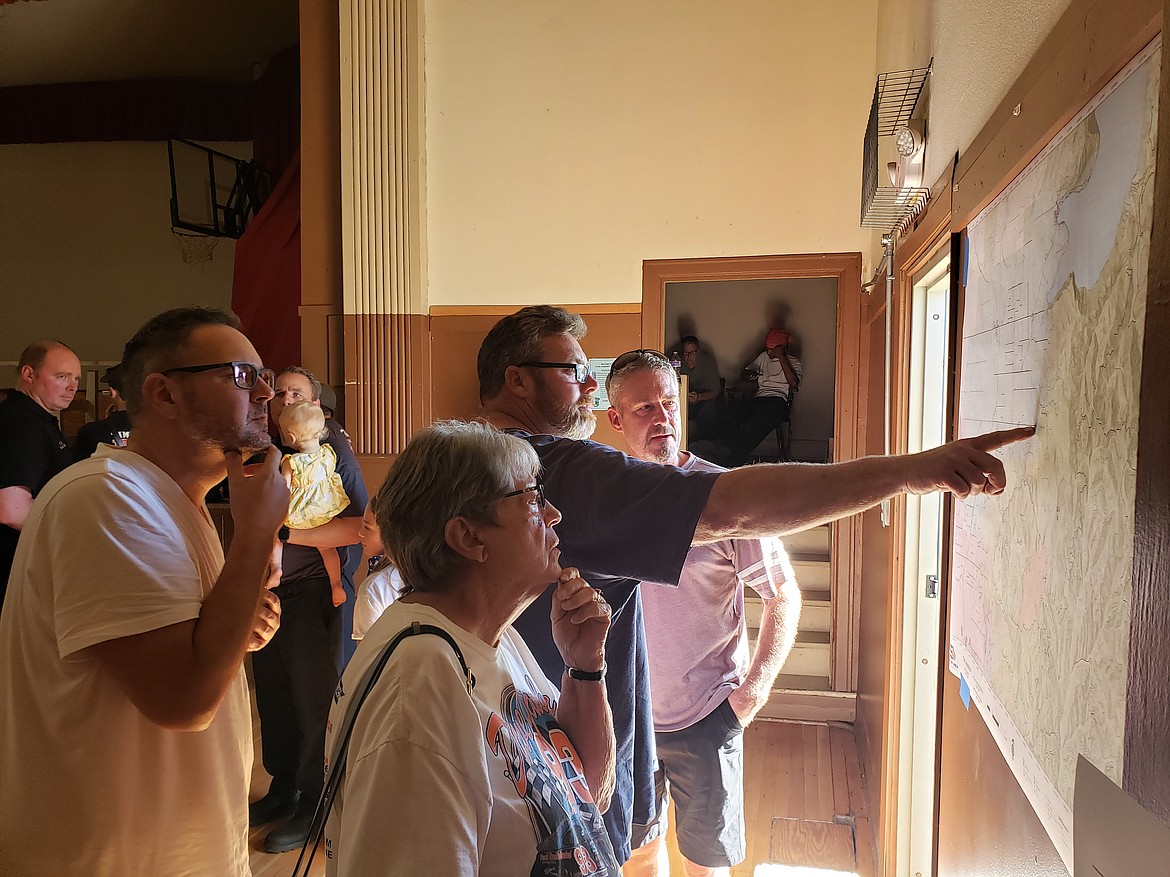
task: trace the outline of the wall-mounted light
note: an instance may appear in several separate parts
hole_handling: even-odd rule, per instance
[[[914,120],[898,126],[893,135],[895,148],[899,155],[898,161],[887,163],[887,171],[892,185],[900,190],[922,186],[925,141],[921,125]]]
[[[922,152],[925,146],[924,136],[921,127],[915,122],[910,122],[897,128],[894,133],[895,148],[902,157],[911,158]]]

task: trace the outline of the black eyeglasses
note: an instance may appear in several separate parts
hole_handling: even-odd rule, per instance
[[[528,361],[517,364],[522,367],[564,369],[573,371],[575,381],[580,384],[584,384],[590,379],[596,379],[594,371],[586,364],[567,362],[548,362]]]
[[[657,360],[668,365],[672,365],[670,360],[661,352],[650,349],[636,349],[622,354],[614,360],[610,370],[611,375],[620,371],[643,359]]]
[[[160,374],[167,375],[174,373],[198,373],[223,368],[231,368],[234,383],[239,388],[245,390],[252,390],[261,379],[270,387],[274,386],[276,378],[275,372],[271,369],[262,368],[250,363],[242,361],[226,362],[193,366],[177,367],[165,370]]]
[[[535,479],[535,484],[513,491],[506,493],[501,496],[501,500],[515,496],[521,495],[530,491],[535,491],[539,507],[542,509],[546,508],[547,502],[542,481],[539,476]]]

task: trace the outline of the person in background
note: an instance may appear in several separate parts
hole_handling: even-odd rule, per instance
[[[40,341],[27,346],[19,358],[19,385],[0,405],[0,607],[2,607],[19,536],[35,498],[51,478],[73,462],[73,455],[59,426],[58,416],[74,400],[81,374],[79,357],[60,341]]]
[[[740,466],[747,462],[754,450],[765,437],[789,419],[792,396],[799,389],[803,374],[801,362],[789,352],[794,337],[784,328],[773,328],[767,333],[764,351],[745,367],[745,374],[755,375],[758,390],[748,403],[747,417],[737,425],[729,441],[731,452],[729,466]]]
[[[369,573],[357,587],[353,617],[353,640],[360,641],[389,605],[402,596],[405,586],[397,568],[385,553],[375,514],[374,500],[371,500],[363,517],[358,536],[362,549],[363,562]]]
[[[635,836],[633,856],[622,873],[627,877],[658,877],[669,873],[664,840],[666,810],[672,798],[677,808],[677,841],[690,877],[725,877],[746,855],[743,789],[743,732],[768,699],[777,676],[796,639],[801,604],[800,592],[786,551],[779,539],[727,539],[690,548],[676,589],[656,584],[641,588],[650,671],[656,745],[659,763],[655,777],[660,817],[643,840]],[[692,471],[725,471],[679,448],[679,381],[669,361],[656,351],[637,350],[618,356],[606,380],[610,424],[623,435],[629,454],[636,459]],[[764,602],[756,648],[749,658],[744,586],[755,589]]]
[[[330,718],[329,750],[332,754],[367,675],[395,635],[422,624],[385,658],[384,669],[357,712],[345,761],[328,767],[345,775],[326,828],[327,874],[337,877],[577,875],[619,877],[620,872],[600,818],[612,791],[615,749],[607,698],[604,647],[610,616],[608,604],[572,568],[562,569],[555,526],[560,514],[543,496],[537,456],[528,444],[480,423],[440,422],[415,436],[394,463],[376,497],[377,518],[387,549],[401,567],[411,589],[392,605],[360,644],[340,684]],[[550,625],[559,654],[558,685],[548,679],[510,622],[553,583]]]
[[[250,874],[246,814],[252,759],[252,723],[244,656],[267,643],[280,619],[280,603],[265,586],[271,545],[288,506],[288,492],[266,429],[266,407],[273,379],[230,312],[183,307],[149,320],[125,346],[125,385],[134,429],[127,448],[104,447],[54,478],[36,499],[18,547],[7,605],[0,624],[0,874],[28,877],[155,875],[246,877]],[[235,531],[226,556],[203,499],[209,488],[228,476]],[[246,476],[242,457],[264,451],[263,462]]]
[[[678,372],[688,377],[687,412],[689,441],[708,439],[717,435],[722,407],[722,390],[720,373],[714,357],[701,351],[698,339],[691,334],[681,339],[682,364]]]
[[[336,469],[337,456],[330,446],[321,443],[328,434],[322,409],[307,402],[298,402],[284,407],[279,422],[283,443],[295,451],[284,456],[281,465],[281,471],[290,487],[290,508],[285,523],[290,529],[310,529],[328,522],[350,504]],[[329,577],[333,606],[339,606],[347,599],[341,580],[341,559],[335,549],[320,549],[321,558]],[[272,564],[275,569],[282,569],[283,543],[278,541],[274,547]]]
[[[619,863],[628,860],[635,823],[648,824],[655,819],[654,738],[639,581],[676,585],[690,546],[727,539],[780,536],[862,511],[896,494],[950,490],[960,497],[1001,493],[1007,481],[1003,466],[989,451],[1034,435],[1033,427],[1002,431],[954,442],[914,455],[865,458],[827,465],[788,464],[755,466],[721,473],[683,472],[675,467],[644,463],[587,439],[595,425],[593,398],[598,385],[579,342],[588,329],[581,316],[550,306],[529,306],[501,319],[486,336],[476,357],[481,399],[488,422],[528,441],[541,457],[544,490],[566,515],[557,529],[565,565],[578,567],[614,609],[605,647],[610,673],[608,691],[618,750],[615,794],[604,819]],[[531,605],[514,624],[548,675],[559,673],[560,658],[549,627],[551,588]]]
[[[283,852],[300,847],[308,835],[316,803],[323,786],[324,737],[329,707],[344,661],[343,640],[350,641],[343,612],[349,600],[340,607],[334,605],[329,575],[319,550],[292,543],[291,535],[313,534],[319,528],[281,531],[283,570],[275,592],[283,605],[282,625],[268,647],[253,657],[263,765],[273,779],[266,794],[250,806],[250,824],[257,825],[284,820],[266,834],[263,844],[266,852]],[[369,499],[359,465],[346,440],[326,421],[329,434],[323,441],[336,454],[336,469],[350,504],[322,528],[349,517],[358,522]],[[276,375],[275,396],[268,407],[272,425],[278,424],[286,407],[300,401],[319,406],[320,384],[311,373],[300,367],[288,367]],[[352,575],[357,563],[357,550],[329,549],[343,552],[343,585],[352,593]],[[284,454],[293,449],[282,445]]]
[[[108,386],[113,408],[105,417],[82,426],[75,439],[74,452],[75,459],[79,461],[91,457],[101,443],[118,447],[126,447],[130,432],[130,420],[123,392],[123,367],[119,364],[108,368],[101,379]]]
[[[326,384],[321,384],[319,400],[321,409],[325,415],[327,423],[331,431],[331,436],[341,435],[349,445],[352,452],[353,448],[352,439],[336,416],[337,406],[337,399],[336,394],[332,388]]]

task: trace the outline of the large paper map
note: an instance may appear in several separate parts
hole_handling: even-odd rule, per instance
[[[963,681],[1070,871],[1073,788],[1077,755],[1082,753],[1114,781],[1121,782],[1130,605],[1138,404],[1157,123],[1158,45],[1150,46],[1111,82],[969,226],[958,427],[961,436],[1035,422],[1038,435],[1003,452],[1011,484],[1001,497],[956,503],[952,566],[950,667]]]

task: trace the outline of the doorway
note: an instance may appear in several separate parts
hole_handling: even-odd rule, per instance
[[[935,785],[940,641],[940,581],[942,573],[943,511],[942,493],[906,497],[902,615],[900,699],[901,720],[897,732],[897,795],[893,805],[897,810],[896,873],[927,877],[933,875]],[[948,345],[952,329],[950,255],[945,248],[912,277],[910,306],[907,392],[906,453],[914,453],[941,445],[945,440],[948,405]]]
[[[667,324],[668,289],[683,284],[719,284],[735,281],[819,280],[829,282],[835,291],[833,344],[832,431],[828,453],[820,459],[847,460],[856,457],[863,425],[859,421],[861,282],[861,253],[788,255],[647,261],[643,263],[642,345],[662,350],[666,342],[675,342],[678,326]],[[830,524],[826,531],[827,570],[825,574],[824,643],[828,666],[824,684],[814,697],[791,696],[787,711],[780,717],[822,721],[828,720],[853,721],[855,715],[858,626],[856,591],[857,522],[851,518]],[[761,338],[768,327],[751,326]]]

